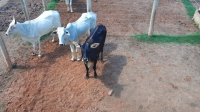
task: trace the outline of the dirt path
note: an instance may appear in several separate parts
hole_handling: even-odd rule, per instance
[[[151,10],[152,2],[145,0],[101,0],[101,2],[94,2],[93,9],[98,15],[98,19],[97,23],[102,23],[107,26],[108,32],[104,53],[105,57],[109,61],[103,64],[98,63],[98,79],[94,79],[92,71],[90,74],[91,78],[88,80],[84,80],[85,70],[83,62],[70,62],[70,51],[69,46],[58,47],[58,43],[51,43],[50,38],[42,43],[42,47],[44,56],[42,58],[32,57],[29,56],[29,52],[30,46],[20,44],[21,48],[16,48],[17,52],[13,49],[12,56],[17,55],[14,60],[18,63],[17,69],[13,69],[8,75],[10,79],[6,85],[1,89],[0,96],[0,105],[5,111],[10,112],[16,111],[23,112],[29,111],[34,112],[66,112],[72,112],[76,111],[81,112],[133,112],[161,112],[196,112],[200,111],[200,73],[199,69],[200,57],[200,49],[198,46],[169,44],[160,45],[143,43],[138,43],[131,39],[129,35],[147,32]],[[186,15],[183,5],[177,0],[161,0],[159,9],[157,13],[155,28],[155,33],[170,34],[172,35],[177,34],[191,33],[197,31],[192,22]],[[64,10],[58,9],[61,15],[63,25],[76,20],[84,10],[78,10],[78,7],[84,6],[84,4],[80,5],[74,5],[74,9],[75,13],[62,13]],[[9,46],[9,51],[15,47],[8,43],[12,40],[4,38]],[[111,97],[107,93],[111,90],[115,91]],[[84,0],[77,0],[76,3],[84,3]],[[60,4],[60,8],[65,7],[65,5]],[[25,57],[30,57],[30,59],[26,59]],[[4,77],[5,75],[0,75]]]

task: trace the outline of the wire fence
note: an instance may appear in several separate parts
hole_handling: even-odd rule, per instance
[[[97,18],[97,23],[102,23],[106,25],[107,25],[110,30],[110,32],[115,32],[126,31],[126,34],[132,34],[133,30],[134,29],[142,33],[146,32],[148,28],[146,27],[148,26],[150,17],[153,0],[140,0],[142,1],[136,0],[137,1],[131,0],[116,0],[115,2],[106,0],[97,0],[97,2],[93,2],[92,5],[93,12],[97,13],[98,19]],[[19,1],[13,2],[13,0],[12,0],[2,7],[0,7],[0,31],[5,31],[7,28],[14,15],[16,19],[18,22],[22,22],[26,21],[24,13],[22,9],[22,3]],[[74,1],[72,5],[73,7],[73,13],[68,12],[67,9],[67,5],[66,5],[64,0],[60,0],[56,5],[56,6],[54,10],[56,10],[61,14],[62,25],[65,26],[68,22],[72,22],[76,20],[80,17],[82,12],[83,13],[87,11],[87,9],[86,0],[80,0]],[[31,20],[37,17],[43,12],[44,8],[42,1],[43,0],[27,0],[26,3],[28,9],[28,13]],[[167,21],[171,20],[175,21],[177,19],[184,18],[186,18],[181,15],[167,15],[167,14],[171,14],[167,12],[166,14],[158,14],[155,18],[160,18],[156,21],[159,22],[167,23]],[[177,0],[162,0],[159,2],[161,2],[168,4],[173,4],[181,1]],[[195,6],[195,7],[199,6],[200,0],[190,0]],[[134,27],[138,24],[144,24],[142,23],[146,24],[144,28],[138,29]],[[50,0],[44,0],[45,2],[45,6],[47,9],[50,2]],[[138,9],[137,9],[133,6],[138,5]],[[188,21],[183,19],[182,19],[181,22]],[[174,21],[170,23],[174,24]],[[163,6],[159,6],[161,7],[165,6],[165,4]],[[137,21],[137,23],[134,22]],[[94,1],[96,0],[91,0]],[[140,2],[135,2],[138,1]],[[140,31],[143,30],[145,31]]]
[[[92,7],[94,7],[93,10],[95,12],[99,15],[98,20],[102,23],[107,23],[111,20],[116,21],[113,24],[120,25],[120,21],[122,22],[129,21],[131,17],[132,16],[137,17],[125,8],[131,3],[129,2],[123,2],[117,1],[119,2],[108,4],[103,3],[101,2],[97,2],[99,3],[94,2]],[[0,31],[5,31],[9,25],[9,24],[13,17],[14,15],[18,22],[22,22],[26,21],[25,16],[25,14],[22,9],[23,6],[21,2],[20,1],[12,2],[14,1],[9,1],[7,4],[2,7],[0,7],[0,24]],[[64,0],[63,0],[58,3],[57,2],[55,9],[53,10],[58,10],[61,15],[66,14],[67,14],[68,21],[63,23],[65,25],[69,22],[75,21],[76,19],[80,17],[81,13],[83,13],[87,11],[87,9],[86,0],[83,1],[73,2],[73,7],[74,13],[71,13],[67,11],[67,5],[66,5]],[[42,12],[44,8],[42,2],[42,0],[27,0],[26,3],[28,10],[28,14],[30,19],[33,19],[39,16]],[[45,7],[48,8],[48,5],[52,5],[48,2],[50,2],[50,0],[45,0]],[[111,13],[116,11],[116,9],[118,13],[116,14]],[[106,13],[110,11],[109,17]],[[143,18],[143,20],[147,20],[150,18]],[[109,6],[109,10],[108,8],[104,8],[102,7],[106,7]],[[150,0],[145,1],[148,2],[150,2]],[[101,11],[95,9],[101,9]],[[63,20],[64,20],[64,18],[60,18]],[[113,23],[108,23],[110,24],[111,24]],[[135,2],[130,2],[133,3]],[[140,20],[142,19],[141,17]],[[120,19],[119,17],[120,15]]]

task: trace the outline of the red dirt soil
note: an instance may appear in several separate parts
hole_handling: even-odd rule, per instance
[[[200,79],[199,70],[200,50],[198,46],[186,45],[166,44],[160,45],[144,43],[138,43],[131,39],[130,34],[147,33],[152,4],[152,1],[142,0],[97,0],[97,2],[93,2],[93,9],[97,14],[98,18],[97,23],[103,23],[108,28],[108,33],[104,50],[104,58],[108,60],[104,63],[97,62],[97,69],[98,79],[93,78],[93,72],[90,72],[90,77],[88,80],[84,79],[85,73],[85,68],[83,62],[70,62],[71,54],[69,46],[58,47],[58,42],[51,43],[51,37],[42,42],[42,48],[43,58],[31,57],[31,46],[22,44],[16,44],[19,40],[10,45],[11,40],[4,38],[5,42],[9,46],[8,49],[13,61],[17,62],[17,67],[7,73],[1,75],[1,84],[0,99],[0,110],[8,112],[86,112],[120,112],[124,111],[128,112],[143,111],[155,112],[166,111],[191,111],[196,112],[200,110],[199,91],[200,93]],[[155,27],[155,32],[165,34],[181,34],[195,32],[197,29],[186,15],[185,10],[181,2],[177,0],[161,0],[159,6]],[[76,0],[74,4],[74,13],[67,13],[65,5],[63,1],[56,9],[60,12],[63,26],[70,22],[77,20],[86,9],[78,9],[85,8],[85,4],[80,5],[76,5],[76,3],[85,3],[85,0]],[[111,89],[115,92],[110,97],[108,93]],[[14,48],[18,50],[11,52]],[[186,24],[179,24],[183,22]]]

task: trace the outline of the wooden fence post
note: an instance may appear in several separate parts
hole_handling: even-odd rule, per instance
[[[21,0],[22,6],[23,11],[25,15],[25,18],[26,20],[30,20],[28,11],[26,3],[26,0]]]
[[[46,11],[46,9],[45,0],[42,0],[44,11]]]
[[[10,58],[5,44],[3,39],[2,38],[0,34],[0,42],[1,50],[6,62],[8,68],[11,69],[12,67],[11,59]]]
[[[87,2],[87,12],[92,12],[92,5],[91,0],[86,0]]]
[[[160,0],[154,0],[152,11],[151,16],[149,29],[148,34],[148,36],[152,36],[152,35],[154,28],[154,24],[155,20],[156,10],[158,5],[158,1]]]

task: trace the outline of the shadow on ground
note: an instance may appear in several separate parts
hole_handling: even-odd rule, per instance
[[[109,55],[108,59],[102,71],[102,75],[100,76],[99,77],[99,78],[104,85],[111,90],[112,90],[115,92],[113,93],[115,97],[120,97],[121,93],[123,90],[123,85],[120,85],[118,81],[119,81],[119,77],[122,71],[124,66],[127,64],[127,60],[125,56],[117,55]],[[106,55],[110,54],[112,51],[116,50],[117,46],[117,44],[111,43],[107,44],[106,43],[104,50]]]

